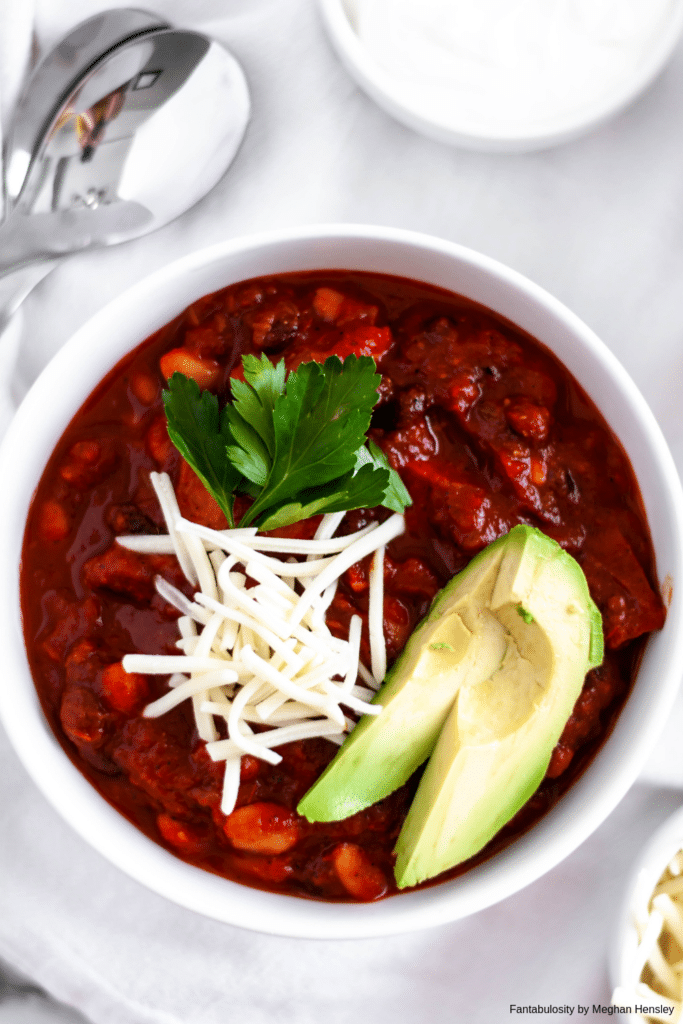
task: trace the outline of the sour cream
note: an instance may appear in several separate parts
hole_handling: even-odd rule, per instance
[[[346,0],[361,43],[391,85],[397,100],[416,113],[453,129],[507,135],[538,132],[581,115],[622,92],[625,84],[649,64],[671,20],[675,0]]]

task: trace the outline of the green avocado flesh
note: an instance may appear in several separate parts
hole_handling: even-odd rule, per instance
[[[328,767],[299,803],[298,811],[310,821],[337,821],[360,811],[400,787],[425,760],[429,760],[397,842],[395,876],[399,887],[413,886],[473,856],[516,814],[542,782],[553,751],[580,692],[587,671],[601,663],[603,654],[602,622],[579,564],[557,544],[536,528],[521,525],[483,550],[437,595],[427,616],[417,627],[373,702],[383,706],[380,715],[363,717]]]

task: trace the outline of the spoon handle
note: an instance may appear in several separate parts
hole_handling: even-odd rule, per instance
[[[0,333],[28,293],[44,277],[60,258],[72,253],[126,239],[130,230],[144,227],[151,219],[151,215],[145,207],[133,201],[119,201],[95,210],[82,209],[58,211],[28,215],[16,210],[0,225]]]
[[[27,214],[15,209],[0,227],[0,279],[28,265],[56,259],[80,251],[125,240],[129,237],[131,231],[141,233],[153,219],[151,213],[138,202],[127,200],[120,200],[94,209],[81,208]]]

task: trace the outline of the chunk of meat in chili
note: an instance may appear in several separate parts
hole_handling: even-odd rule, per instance
[[[556,778],[566,771],[577,750],[584,744],[599,736],[603,727],[603,713],[626,688],[626,684],[618,665],[610,660],[587,674],[582,691],[564,728],[558,744],[553,752],[547,774],[550,779]]]
[[[97,748],[105,742],[106,736],[107,711],[89,687],[72,685],[68,687],[63,696],[60,707],[60,719],[67,737],[83,751],[86,748]]]
[[[517,520],[516,508],[505,500],[496,501],[466,465],[458,465],[435,456],[429,461],[417,460],[406,463],[405,470],[411,491],[419,500],[414,501],[415,507],[407,510],[407,520],[411,521],[413,517],[427,514],[431,522],[452,538],[461,548],[473,553],[510,530]],[[415,477],[426,485],[421,494],[413,485],[412,481]],[[395,451],[393,438],[389,443]]]
[[[296,337],[301,317],[299,308],[292,300],[283,298],[262,305],[251,318],[252,342],[256,348],[268,352],[279,351]]]
[[[59,709],[59,717],[66,736],[76,747],[83,758],[94,767],[103,771],[109,771],[112,765],[102,750],[115,724],[115,720],[98,695],[96,687],[104,665],[102,654],[95,643],[87,639],[83,639],[74,645],[65,661],[65,681]]]
[[[116,535],[131,534],[138,534],[151,535],[159,532],[155,523],[133,502],[120,505],[115,505],[110,508],[106,517],[107,523]]]
[[[150,603],[156,592],[155,577],[159,574],[181,588],[187,585],[174,556],[156,555],[143,555],[128,549],[115,542],[102,554],[89,559],[83,566],[83,578],[87,586],[97,591],[106,590],[140,603]]]
[[[602,613],[605,642],[607,647],[616,649],[643,633],[662,628],[665,612],[660,598],[655,594],[629,544],[617,528],[610,527],[594,533],[587,541],[580,560],[592,595]]]
[[[176,486],[176,495],[181,514],[186,518],[217,530],[221,530],[227,528],[227,521],[224,513],[213,496],[208,491],[192,468],[183,460],[180,464],[179,474]]]
[[[100,615],[100,602],[94,597],[90,595],[81,601],[74,601],[66,590],[50,590],[45,593],[43,600],[44,628],[50,630],[41,641],[41,647],[50,659],[57,663],[63,662],[67,651],[76,641],[89,635]],[[41,628],[38,637],[44,632]]]
[[[223,767],[211,761],[202,745],[198,747],[191,728],[181,713],[161,719],[133,718],[125,721],[112,753],[113,760],[123,769],[134,786],[148,795],[157,807],[171,815],[181,817],[193,812],[197,805],[208,807],[217,806],[220,801]]]

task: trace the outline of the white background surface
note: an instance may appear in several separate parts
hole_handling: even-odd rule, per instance
[[[529,275],[572,308],[608,343],[641,387],[683,468],[683,127],[683,46],[655,85],[633,107],[598,131],[562,148],[525,156],[481,156],[430,142],[393,121],[357,90],[332,53],[311,0],[165,0],[163,13],[175,24],[207,30],[227,45],[244,66],[252,93],[253,119],[235,165],[213,193],[188,215],[154,235],[114,249],[72,257],[46,278],[25,304],[18,365],[0,381],[20,397],[48,359],[86,319],[127,286],[170,260],[223,238],[272,227],[326,221],[372,222],[429,231],[482,251]],[[573,856],[532,887],[468,921],[412,936],[341,943],[293,941],[254,935],[198,918],[143,890],[91,851],[65,826],[35,790],[4,740],[0,737],[0,957],[100,1024],[307,1024],[353,1020],[489,1024],[514,1020],[508,1004],[607,1004],[606,950],[622,888],[634,857],[655,825],[681,804],[681,794],[660,784],[683,783],[680,707],[644,778],[601,829]],[[6,108],[30,42],[28,27],[33,20],[39,49],[51,45],[78,20],[114,3],[78,0],[0,0],[0,68]],[[43,1010],[18,999],[0,1005],[1,1024],[41,1023]]]

